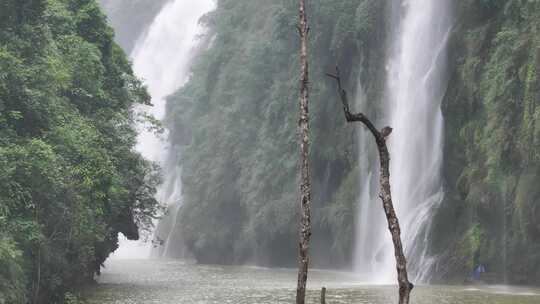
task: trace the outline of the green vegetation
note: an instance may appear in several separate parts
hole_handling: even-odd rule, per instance
[[[192,78],[186,86],[170,98],[166,124],[171,130],[171,141],[177,145],[187,144],[182,153],[184,201],[177,225],[188,248],[201,263],[235,263],[254,262],[265,265],[295,265],[297,244],[296,220],[297,200],[296,178],[297,160],[297,97],[299,73],[298,62],[297,5],[290,1],[220,0],[216,11],[205,19],[215,37],[210,48],[200,55],[194,65]],[[382,36],[385,30],[383,15],[385,7],[379,0],[311,1],[311,75],[312,151],[314,199],[313,203],[314,221],[313,243],[314,263],[318,266],[346,266],[351,260],[357,179],[351,175],[357,165],[355,128],[346,125],[337,98],[334,83],[325,79],[325,72],[333,70],[336,63],[340,63],[351,87],[355,86],[359,76],[367,80],[366,93],[374,105],[380,98],[384,70],[380,69],[384,55],[377,50],[384,49]]]
[[[540,174],[540,119],[540,85],[538,71],[540,64],[540,1],[460,1],[457,10],[458,22],[451,45],[452,59],[451,79],[444,106],[446,121],[446,163],[444,168],[447,185],[446,201],[441,209],[437,220],[440,224],[434,234],[435,250],[442,255],[445,277],[462,280],[464,271],[470,271],[472,263],[484,263],[489,271],[496,274],[496,280],[514,283],[540,283],[540,191],[538,187]],[[456,264],[443,262],[456,259],[462,261]]]
[[[117,236],[120,231],[133,240],[139,237],[138,229],[148,229],[158,207],[153,195],[159,178],[154,167],[133,151],[136,137],[132,107],[136,104],[148,103],[149,97],[139,81],[134,76],[122,50],[113,41],[113,34],[96,2],[91,0],[4,0],[0,7],[0,303],[62,303],[66,292],[92,280],[106,258],[117,246]],[[76,297],[72,294],[66,294],[66,303],[75,303]]]
[[[220,0],[216,11],[205,18],[216,40],[196,60],[192,77],[186,86],[170,98],[166,124],[172,131],[172,143],[186,146],[180,150],[183,164],[184,203],[178,221],[178,231],[199,262],[232,263],[254,262],[267,265],[295,265],[297,196],[296,191],[296,95],[299,74],[297,58],[298,38],[294,30],[296,9],[289,1]],[[436,275],[441,280],[464,281],[476,263],[485,264],[493,280],[517,283],[540,283],[540,192],[537,186],[540,173],[540,87],[538,73],[540,61],[539,42],[540,3],[536,1],[507,1],[453,0],[455,20],[450,46],[450,79],[443,106],[446,134],[444,173],[447,197],[436,215],[432,233],[432,254],[440,257]],[[359,189],[357,138],[353,127],[346,126],[336,100],[335,88],[323,75],[337,64],[341,65],[347,88],[354,88],[360,78],[368,101],[370,116],[377,118],[384,88],[386,38],[393,20],[387,20],[388,2],[371,0],[355,1],[315,1],[311,3],[311,63],[313,140],[312,155],[314,185],[313,260],[315,266],[349,267],[351,260],[356,200]]]
[[[134,105],[150,102],[148,94],[137,80],[95,0],[3,0],[0,5],[0,303],[77,303],[76,287],[91,281],[105,259],[117,246],[118,232],[136,240],[140,229],[148,229],[159,208],[153,196],[159,179],[156,168],[132,150],[136,140]],[[297,137],[298,37],[295,31],[297,4],[287,0],[218,0],[218,9],[204,18],[210,29],[211,44],[195,59],[191,81],[169,99],[166,126],[171,130],[170,139],[176,151],[182,151],[184,201],[176,227],[188,250],[202,263],[254,263],[277,266],[295,265],[297,244],[296,219]],[[441,280],[463,281],[476,263],[485,264],[495,280],[516,283],[540,283],[540,189],[538,185],[540,169],[540,2],[534,1],[454,0],[456,22],[450,45],[450,80],[443,107],[446,133],[444,174],[447,196],[436,216],[432,234],[432,253],[439,257],[438,276]],[[361,81],[368,103],[370,117],[377,118],[384,92],[387,35],[392,21],[387,19],[388,2],[377,0],[311,0],[311,88],[313,188],[313,266],[350,267],[356,204],[362,174],[358,169],[357,128],[345,124],[332,81],[323,76],[338,63],[350,92]],[[120,40],[127,51],[164,2],[124,1],[120,4],[102,0],[120,31]]]

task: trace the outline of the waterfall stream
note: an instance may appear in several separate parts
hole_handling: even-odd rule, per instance
[[[131,55],[135,74],[144,81],[152,98],[152,106],[145,106],[138,109],[141,113],[153,115],[157,120],[164,120],[166,107],[166,97],[176,91],[187,81],[190,70],[190,63],[193,58],[205,32],[205,27],[199,23],[200,18],[215,8],[215,0],[171,0],[163,7],[146,32],[139,38]],[[181,169],[178,165],[178,149],[169,146],[166,140],[167,133],[159,135],[142,124],[139,128],[139,135],[137,149],[144,157],[159,164],[162,169],[163,183],[158,190],[157,199],[162,204],[168,206],[169,214],[164,217],[163,221],[170,221],[170,225],[160,233],[165,234],[159,255],[168,253],[169,245],[168,239],[176,221],[176,215],[182,200],[181,181]],[[121,238],[120,247],[114,254],[113,258],[149,258],[152,248],[151,244],[139,241],[131,242]]]
[[[427,282],[435,258],[428,254],[428,233],[432,212],[442,200],[443,194],[440,170],[442,161],[443,131],[443,121],[440,106],[445,87],[446,44],[450,31],[449,0],[435,2],[428,0],[393,1],[392,17],[396,20],[388,54],[386,102],[380,125],[390,125],[395,129],[389,140],[391,158],[391,181],[395,206],[402,225],[402,236],[412,276],[415,282]],[[144,35],[140,37],[131,56],[135,73],[144,80],[152,97],[153,107],[143,107],[139,110],[152,115],[160,120],[165,117],[166,97],[181,87],[189,77],[190,63],[206,30],[198,21],[205,14],[214,8],[215,2],[211,0],[171,0],[162,9]],[[358,272],[370,273],[373,283],[391,283],[395,277],[395,265],[390,235],[386,229],[386,221],[378,200],[378,172],[371,138],[363,133],[360,137],[360,160],[362,175],[355,259],[355,267]],[[166,134],[159,136],[140,125],[140,133],[137,148],[145,157],[160,164],[163,170],[164,181],[157,194],[158,200],[169,208],[169,213],[160,223],[159,238],[163,240],[163,246],[153,252],[154,257],[178,255],[178,248],[170,248],[177,215],[181,205],[181,169],[178,165],[179,150],[175,147],[170,147],[165,140]],[[119,258],[139,258],[151,256],[151,247],[148,243],[132,242],[122,239],[120,248],[113,256]],[[359,107],[366,110],[364,99],[359,93]]]
[[[445,69],[447,60],[446,47],[451,25],[449,1],[415,0],[394,1],[391,15],[393,20],[397,20],[390,44],[387,63],[387,78],[384,113],[379,124],[393,126],[393,132],[389,139],[391,184],[394,203],[402,228],[402,239],[409,264],[410,276],[414,282],[428,282],[435,258],[428,253],[429,243],[428,234],[433,211],[440,203],[444,196],[441,178],[441,169],[443,153],[443,119],[441,109],[441,103],[447,82]],[[373,283],[387,283],[395,281],[396,273],[393,249],[385,218],[378,197],[378,168],[371,168],[371,172],[377,172],[376,177],[364,176],[361,194],[359,198],[359,219],[357,224],[356,271],[370,273]],[[365,136],[360,139],[361,147],[369,146],[370,137]],[[360,157],[369,152],[369,148],[360,148]],[[372,156],[369,162],[378,162]],[[360,158],[360,163],[366,161]]]

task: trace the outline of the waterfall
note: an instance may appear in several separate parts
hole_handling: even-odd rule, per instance
[[[393,200],[402,230],[402,238],[412,281],[417,283],[428,282],[436,258],[429,254],[429,233],[433,211],[440,203],[444,197],[441,175],[444,124],[441,109],[441,102],[447,85],[446,72],[447,55],[446,48],[451,26],[449,0],[405,0],[393,2],[391,18],[396,23],[391,37],[387,63],[387,77],[384,110],[379,126],[389,125],[394,128],[388,142],[391,158],[390,169]],[[393,248],[381,204],[377,197],[378,189],[378,168],[372,168],[371,172],[377,172],[376,176],[363,178],[362,193],[359,198],[359,219],[357,225],[357,244],[355,256],[355,263],[357,271],[369,273],[373,283],[384,283],[395,282],[396,272]],[[368,146],[367,141],[373,138],[360,138],[362,146]],[[367,148],[360,149],[360,154],[365,153]],[[373,157],[368,161],[377,162]]]
[[[171,0],[166,4],[155,18],[145,34],[139,38],[131,55],[135,74],[144,81],[152,98],[152,106],[143,106],[136,110],[142,114],[149,114],[161,121],[165,117],[166,103],[166,97],[176,91],[188,80],[190,69],[190,64],[205,32],[205,27],[198,23],[201,17],[215,8],[215,0]],[[139,135],[136,148],[144,157],[159,164],[162,169],[163,183],[158,190],[157,199],[162,204],[168,206],[169,214],[165,216],[164,220],[171,221],[172,225],[165,231],[164,244],[166,253],[169,246],[167,240],[174,229],[176,214],[180,208],[182,192],[181,187],[181,170],[178,166],[178,148],[169,146],[166,140],[166,134],[158,135],[145,124],[138,127]],[[146,258],[150,256],[151,244],[138,241],[131,242],[121,238],[120,247],[113,257],[122,258]]]

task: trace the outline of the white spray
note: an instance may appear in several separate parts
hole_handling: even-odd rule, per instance
[[[139,111],[152,115],[159,120],[164,119],[166,108],[166,97],[182,87],[188,79],[190,70],[190,63],[205,31],[205,27],[198,23],[201,17],[215,8],[215,0],[172,0],[165,5],[156,17],[146,33],[139,39],[131,56],[135,74],[144,81],[152,98],[153,107],[141,107]],[[176,159],[175,151],[170,150],[165,138],[148,129],[144,126],[140,126],[138,141],[136,148],[144,157],[161,165],[164,179],[163,184],[158,190],[157,198],[160,203],[166,205],[173,205],[173,212],[177,211],[181,201],[181,170],[170,159]],[[113,258],[149,258],[151,249],[151,244],[138,241],[132,243],[121,237],[120,248],[114,253]]]
[[[388,125],[394,128],[388,143],[391,157],[390,169],[393,200],[402,228],[402,239],[409,264],[410,276],[413,282],[420,283],[429,281],[434,259],[428,252],[428,233],[434,209],[439,205],[443,198],[441,175],[441,167],[443,158],[443,119],[441,109],[441,103],[447,82],[446,76],[446,47],[450,29],[450,9],[448,0],[403,0],[394,10],[394,16],[399,22],[392,39],[387,68],[387,88],[384,118],[380,125]],[[372,182],[367,178],[364,182],[363,193],[360,199],[360,219],[357,226],[359,239],[357,243],[356,266],[359,271],[368,271],[374,283],[386,283],[395,282],[396,270],[391,238],[386,226],[386,222]]]

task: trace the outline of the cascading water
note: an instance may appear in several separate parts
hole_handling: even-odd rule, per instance
[[[135,74],[144,81],[152,98],[153,107],[142,107],[138,109],[141,113],[152,115],[160,121],[165,117],[166,97],[181,87],[188,79],[190,68],[190,64],[201,41],[200,37],[205,33],[205,27],[198,23],[201,17],[215,8],[215,0],[171,0],[162,9],[156,17],[146,33],[138,40],[131,56]],[[175,217],[181,203],[181,170],[178,166],[177,158],[178,150],[169,146],[163,136],[159,136],[145,126],[140,126],[137,150],[146,158],[157,163],[161,166],[163,175],[163,183],[158,190],[157,198],[160,203],[167,205],[170,212],[164,219],[171,221],[172,225],[165,231],[164,250],[166,254],[169,244],[167,240],[170,231],[174,230]],[[119,250],[112,257],[121,258],[146,258],[150,256],[151,245],[143,242],[131,242],[121,238]]]
[[[390,170],[393,200],[402,228],[402,238],[409,264],[410,276],[414,282],[428,282],[435,258],[428,254],[428,233],[433,211],[443,199],[441,172],[443,150],[443,119],[441,109],[441,103],[447,82],[446,76],[446,47],[451,25],[449,0],[404,0],[393,2],[392,14],[393,20],[398,20],[392,37],[387,68],[387,87],[385,109],[379,125],[390,125],[394,130],[388,141],[391,158]],[[377,197],[378,179],[369,176],[363,180],[357,227],[356,271],[370,273],[370,279],[376,283],[387,283],[395,281],[396,273],[393,248],[383,212]],[[367,141],[373,138],[360,138],[362,146],[368,146]],[[360,149],[360,154],[368,151]],[[377,162],[372,157],[369,162]],[[377,168],[373,168],[370,172],[376,172]]]

